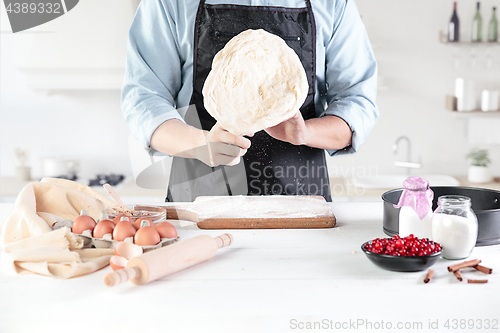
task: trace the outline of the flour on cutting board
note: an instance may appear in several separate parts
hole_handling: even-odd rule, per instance
[[[330,216],[333,214],[325,200],[321,197],[307,196],[277,196],[239,196],[217,197],[200,197],[195,200],[195,209],[201,219],[220,218],[231,218],[235,217],[246,218],[266,219],[275,218],[315,218],[325,216]]]

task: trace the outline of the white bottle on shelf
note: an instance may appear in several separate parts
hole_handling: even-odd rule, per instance
[[[484,111],[495,111],[499,110],[500,93],[496,90],[484,90],[482,91],[481,104],[481,110]]]
[[[455,83],[455,96],[457,99],[457,111],[471,111],[477,109],[477,101],[475,88],[475,84],[474,80],[470,79],[460,78],[456,78]]]

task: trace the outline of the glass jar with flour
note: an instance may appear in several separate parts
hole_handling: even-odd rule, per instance
[[[441,244],[443,248],[442,257],[446,259],[463,259],[469,257],[475,246],[478,232],[478,223],[477,218],[471,207],[471,200],[469,197],[456,195],[448,195],[438,197],[438,207],[435,211],[432,220],[432,239]]]
[[[433,191],[429,188],[429,182],[419,177],[408,177],[403,183],[404,188],[397,205],[394,205],[395,208],[400,208],[399,219],[399,233],[400,237],[405,237],[411,234],[419,238],[432,238],[432,228],[431,224],[432,214],[432,202],[434,195]]]

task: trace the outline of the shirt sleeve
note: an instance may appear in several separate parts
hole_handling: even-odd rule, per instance
[[[379,113],[376,103],[377,77],[377,65],[365,28],[355,4],[352,0],[338,1],[335,11],[333,33],[326,47],[326,60],[327,108],[320,116],[333,115],[342,118],[349,126],[353,132],[352,145],[340,150],[328,150],[329,155],[354,153],[365,140],[377,121]]]
[[[151,136],[159,125],[169,119],[177,119],[184,121],[175,107],[175,97],[181,86],[181,62],[178,50],[178,42],[176,37],[174,20],[170,17],[166,2],[156,1],[142,1],[139,7],[130,29],[127,47],[127,58],[121,98],[123,115],[133,136],[151,153],[155,152],[150,146]]]

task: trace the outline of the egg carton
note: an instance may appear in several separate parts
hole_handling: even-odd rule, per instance
[[[83,248],[107,248],[114,249],[119,242],[115,240],[102,238],[95,238],[89,235],[91,230],[87,230],[82,234],[73,234],[82,239],[84,243]],[[162,238],[159,244],[154,245],[146,246],[141,246],[145,252],[166,246],[177,242],[179,238]],[[133,237],[128,237],[123,241],[128,242],[133,244]],[[106,235],[111,235],[110,233]]]
[[[111,238],[111,234],[107,234],[103,236],[103,238],[93,238],[90,230],[86,230],[81,234],[77,234],[73,233],[76,237],[82,239],[83,243],[83,248],[105,248],[114,249],[119,242]],[[178,241],[179,237],[177,238],[162,238],[160,242],[156,245],[142,246],[144,252],[150,251],[156,249],[172,244]],[[62,227],[69,227],[71,230],[71,225],[69,225],[64,221],[55,224],[52,229],[56,230]],[[123,241],[128,242],[133,244],[133,237],[128,237]],[[68,222],[73,223],[69,219]]]

